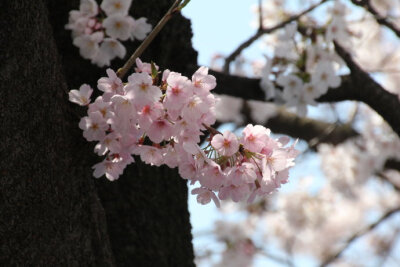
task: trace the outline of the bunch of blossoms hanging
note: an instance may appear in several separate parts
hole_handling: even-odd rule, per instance
[[[215,121],[215,106],[217,99],[209,92],[216,87],[216,77],[209,75],[206,67],[199,68],[193,75],[191,80],[179,73],[166,70],[161,74],[155,64],[144,63],[137,59],[135,72],[128,77],[128,83],[124,84],[111,69],[107,70],[108,77],[98,79],[98,89],[105,93],[90,104],[90,97],[93,91],[89,85],[82,85],[79,90],[71,90],[69,94],[70,101],[88,107],[88,115],[81,119],[79,126],[83,131],[83,136],[89,141],[98,141],[94,151],[101,156],[106,156],[103,161],[93,166],[95,178],[104,175],[110,180],[117,179],[127,165],[135,161],[131,155],[139,155],[142,161],[148,164],[158,166],[165,164],[171,168],[177,167],[182,178],[190,180],[192,184],[199,182],[200,187],[192,190],[192,194],[197,194],[198,203],[206,204],[213,200],[218,207],[220,200],[231,198],[235,202],[245,199],[251,201],[258,195],[262,196],[273,192],[288,180],[289,170],[294,164],[294,159],[298,154],[293,145],[289,147],[285,147],[289,140],[286,136],[277,140],[270,137],[270,131],[262,126],[246,125],[240,138],[228,131],[222,134],[210,127]],[[199,147],[200,138],[204,131],[208,131],[210,135],[205,146]]]
[[[127,51],[120,41],[125,41],[129,39],[134,40],[134,39],[143,40],[151,30],[151,25],[146,22],[146,18],[140,18],[136,20],[127,14],[130,7],[132,0],[103,0],[99,8],[95,0],[81,0],[79,10],[72,10],[69,14],[69,23],[64,27],[72,31],[73,44],[79,48],[81,56],[86,59],[90,59],[92,63],[101,67],[110,65],[110,61],[116,57],[123,58]]]
[[[263,69],[260,85],[266,95],[266,99],[273,99],[280,104],[284,104],[288,107],[294,107],[299,115],[305,116],[307,112],[307,105],[317,105],[315,100],[326,93],[329,88],[337,88],[341,83],[341,79],[337,72],[343,63],[339,56],[338,57],[333,48],[333,41],[338,42],[348,47],[350,42],[351,33],[347,30],[347,23],[345,19],[346,11],[346,6],[339,1],[335,1],[334,5],[329,11],[331,16],[326,24],[326,29],[322,30],[312,30],[311,43],[308,43],[307,38],[306,22],[301,25],[301,29],[298,28],[296,23],[286,25],[282,33],[278,36],[274,51],[274,57],[271,59],[267,59],[267,63]],[[296,41],[296,34],[298,30],[302,32],[304,45],[300,45],[301,42]]]

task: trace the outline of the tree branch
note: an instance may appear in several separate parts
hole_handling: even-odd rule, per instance
[[[117,76],[122,79],[133,65],[138,57],[143,53],[153,40],[158,34],[168,21],[172,18],[173,14],[180,11],[179,7],[182,1],[183,0],[176,0],[172,5],[170,8],[146,38],[135,51],[127,61],[117,72]],[[185,5],[187,4],[187,0],[184,4]]]
[[[315,8],[328,1],[330,0],[321,0],[321,1],[309,7],[309,8],[298,14],[290,16],[289,18],[284,21],[281,22],[272,27],[267,28],[263,28],[261,23],[258,30],[253,36],[252,36],[247,40],[245,41],[240,45],[225,59],[225,63],[223,69],[224,73],[229,73],[230,65],[230,64],[244,49],[248,47],[254,42],[262,36],[262,35],[271,33],[281,28],[282,28],[288,24],[299,19],[299,18],[315,9]]]
[[[260,88],[260,78],[251,78],[222,73],[218,71],[210,70],[210,74],[216,77],[217,81],[218,81],[217,86],[213,92],[220,94],[224,94],[241,98],[245,100],[252,100],[265,101],[265,95],[264,91]],[[344,76],[341,76],[342,82],[340,86],[336,88],[332,88],[324,95],[317,99],[318,102],[335,102],[347,100],[359,100],[359,96],[355,88],[356,86],[349,74]]]
[[[384,17],[380,15],[376,9],[374,8],[370,2],[370,0],[351,0],[351,2],[355,5],[362,7],[369,11],[374,17],[378,23],[385,26],[391,30],[394,34],[400,38],[400,29],[394,24],[389,21]]]
[[[345,51],[338,48],[344,57],[344,59],[352,71],[351,75],[341,76],[342,82],[340,86],[336,88],[330,88],[327,93],[316,100],[318,102],[336,102],[348,100],[354,100],[363,102],[367,104],[385,119],[396,133],[400,135],[400,102],[398,96],[387,91],[379,84],[372,79],[367,73],[362,70],[354,63],[349,55],[345,56]],[[235,76],[211,70],[210,73],[215,76],[218,82],[217,86],[214,91],[216,93],[239,97],[245,100],[252,100],[265,101],[265,95],[263,91],[260,87],[260,79]]]
[[[315,150],[318,145],[322,143],[327,143],[335,145],[339,144],[352,137],[356,137],[360,134],[347,124],[341,124],[329,123],[313,119],[298,116],[283,109],[278,109],[276,115],[268,120],[264,125],[264,126],[271,129],[275,133],[279,133],[302,139],[309,143],[310,148]],[[249,123],[255,124],[250,115],[250,107],[244,103],[243,112],[246,118],[244,123],[245,125]]]
[[[353,235],[348,239],[343,247],[335,253],[329,256],[322,262],[320,266],[325,266],[333,262],[339,258],[342,254],[351,244],[354,241],[360,237],[372,231],[373,230],[384,221],[388,218],[395,213],[400,211],[400,207],[396,207],[387,211],[387,212],[383,214],[383,216],[374,223],[370,225],[366,228],[358,232]]]
[[[399,137],[400,135],[400,101],[399,96],[386,91],[382,86],[369,76],[369,74],[360,68],[353,60],[350,54],[345,49],[335,42],[335,50],[342,58],[344,60],[351,71],[351,77],[355,86],[353,89],[359,100],[367,104],[383,117],[389,124]]]
[[[385,181],[391,185],[392,187],[393,185],[393,189],[400,193],[400,186],[392,182],[390,178],[382,171],[383,172],[379,172],[377,175],[381,180]],[[400,162],[397,161],[392,159],[388,159],[390,160],[387,160],[384,166],[384,169],[391,169],[395,170],[400,171]]]

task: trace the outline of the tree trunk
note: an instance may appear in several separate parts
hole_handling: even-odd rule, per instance
[[[70,33],[63,29],[68,19],[68,11],[79,8],[79,1],[44,1],[16,0],[1,2],[0,7],[0,80],[2,87],[0,94],[1,127],[0,162],[0,265],[59,265],[134,266],[194,266],[187,198],[187,184],[172,169],[151,167],[138,162],[130,165],[117,182],[110,182],[103,178],[97,181],[93,180],[91,166],[102,160],[93,154],[94,144],[86,143],[78,126],[79,118],[85,111],[68,103],[67,90],[77,88],[84,82],[95,88],[98,78],[105,75],[105,69],[100,69],[80,57],[78,48],[72,46]],[[153,60],[161,66],[185,73],[196,65],[196,53],[191,46],[191,34],[189,21],[180,16],[173,18],[142,57],[144,61]],[[164,0],[133,1],[131,9],[135,18],[143,16],[154,26],[173,1]],[[128,53],[133,52],[139,42],[127,44]],[[123,64],[119,60],[111,67],[115,70]]]

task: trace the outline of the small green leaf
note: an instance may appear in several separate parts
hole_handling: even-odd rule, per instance
[[[152,60],[151,63],[151,73],[152,79],[156,79],[157,75],[158,77],[158,72],[154,62]]]

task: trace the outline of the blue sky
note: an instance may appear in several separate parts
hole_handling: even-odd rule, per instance
[[[208,66],[211,58],[216,53],[229,54],[257,30],[250,25],[254,15],[251,10],[251,6],[257,4],[258,0],[250,0],[246,1],[238,0],[193,0],[183,9],[183,14],[187,17],[191,19],[194,36],[192,41],[194,47],[199,53],[198,64]],[[191,221],[194,235],[202,233],[201,237],[194,239],[194,246],[200,248],[208,247],[218,249],[211,235],[207,234],[213,229],[214,222],[219,219],[223,219],[226,215],[219,213],[213,203],[204,206],[197,203],[195,197],[190,196],[189,201],[189,207],[191,214]],[[311,174],[304,171],[313,169],[313,174],[320,175],[320,171],[318,168],[319,161],[315,160],[303,160],[292,173],[296,174],[291,178],[297,181],[300,177]],[[249,58],[256,58],[261,56],[259,46],[256,42],[250,48],[246,49],[244,55]],[[274,263],[263,258],[257,258],[256,262],[256,266],[281,266]],[[304,260],[304,266],[309,265],[310,261]],[[290,187],[294,186],[295,183],[293,183]]]
[[[250,7],[258,2],[257,0],[192,0],[183,10],[183,14],[187,17],[191,19],[194,34],[193,41],[193,46],[199,53],[198,63],[202,65],[208,65],[213,54],[217,52],[228,54],[232,51],[242,42],[257,31],[249,25],[253,17]]]
[[[199,53],[198,64],[208,66],[211,58],[216,53],[220,53],[224,55],[228,55],[257,30],[249,24],[254,20],[254,15],[251,10],[251,5],[257,5],[258,0],[192,0],[183,10],[183,14],[191,20],[194,36],[192,42],[194,47]],[[194,246],[201,248],[207,247],[217,249],[222,249],[215,245],[215,241],[209,233],[212,229],[215,221],[225,216],[217,211],[213,203],[204,206],[197,203],[195,197],[189,197],[189,205],[194,235],[201,233],[202,235],[194,240]],[[318,158],[315,154],[307,154],[291,171],[291,182],[284,186],[283,190],[289,190],[296,186],[296,182],[302,177],[310,175],[321,178],[322,174],[319,166],[320,162]],[[243,52],[246,58],[254,59],[262,57],[262,53],[258,42],[254,44]],[[263,258],[257,258],[255,266],[282,266]],[[312,266],[316,264],[309,258],[296,258],[297,266]],[[309,114],[313,117],[321,119],[321,110],[311,109]],[[350,103],[343,103],[341,110],[344,111],[349,108]],[[325,117],[327,113],[323,112]]]

